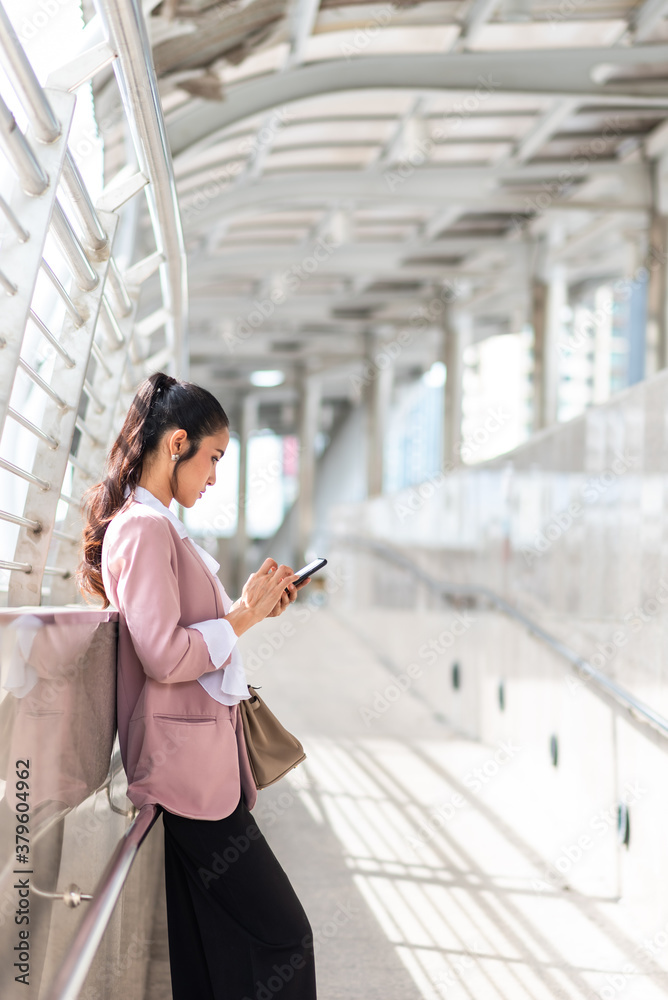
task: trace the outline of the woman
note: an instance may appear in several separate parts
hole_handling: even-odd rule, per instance
[[[250,696],[236,639],[264,617],[280,615],[297,597],[293,569],[269,559],[248,580],[234,605],[216,576],[219,564],[187,536],[184,526],[168,507],[173,499],[189,509],[216,480],[216,466],[229,444],[229,420],[215,397],[203,388],[157,372],[140,385],[109,458],[106,478],[87,492],[81,586],[119,610],[117,713],[120,745],[130,799],[138,808],[149,801],[162,805],[169,950],[173,1000],[264,1000],[277,994],[281,1000],[313,1000],[316,996],[313,939],[308,919],[287,877],[250,814],[257,796],[245,746],[238,701]]]

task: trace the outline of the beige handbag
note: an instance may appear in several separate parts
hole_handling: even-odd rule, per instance
[[[247,685],[252,697],[245,699],[241,699],[239,703],[241,711],[244,734],[250,764],[256,787],[261,790],[277,781],[306,758],[301,742],[286,730],[280,723],[257,693],[254,687]]]

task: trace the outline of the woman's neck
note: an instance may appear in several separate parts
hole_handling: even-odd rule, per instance
[[[166,507],[169,508],[173,495],[168,484],[154,472],[148,471],[143,471],[138,484],[149,492]]]

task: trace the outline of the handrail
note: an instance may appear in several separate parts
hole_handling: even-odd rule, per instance
[[[139,0],[94,0],[110,41],[108,45],[89,47],[50,75],[44,89],[0,0],[0,56],[13,88],[0,99],[0,145],[18,182],[7,200],[0,194],[0,219],[7,220],[13,232],[0,248],[0,296],[6,299],[5,327],[0,334],[3,362],[0,368],[0,433],[7,417],[19,422],[36,440],[35,470],[22,468],[13,445],[6,470],[29,483],[23,510],[0,511],[0,520],[15,523],[21,529],[8,535],[9,550],[1,553],[0,572],[8,578],[7,604],[39,604],[44,575],[55,571],[46,565],[49,538],[70,539],[78,529],[80,495],[101,461],[114,431],[112,402],[159,358],[177,375],[187,376],[186,324],[187,312],[186,257],[171,159],[146,25]],[[139,180],[113,196],[95,203],[82,175],[83,161],[67,146],[75,101],[72,91],[112,63],[134,148],[127,151],[132,170],[140,164]],[[110,252],[119,223],[117,212],[126,199],[137,196],[144,186],[160,274],[160,303],[164,310],[166,348],[149,358],[132,348],[140,285],[153,273],[154,267],[122,275]],[[7,411],[17,366],[48,398],[40,421],[33,420],[22,405]],[[24,351],[27,319],[32,320],[58,355],[52,372],[39,374],[32,343]],[[36,281],[41,267],[69,315],[64,320],[54,296],[45,301],[45,312],[35,309]],[[29,533],[34,524],[53,525],[59,498],[70,505],[61,534]],[[59,553],[58,566],[63,559],[72,578],[77,554],[76,545],[69,543]],[[58,439],[69,440],[77,427],[81,433],[76,457],[55,446]],[[48,235],[55,237],[59,263],[66,264],[66,275],[50,266]],[[61,490],[68,463],[75,468],[70,498]],[[56,581],[50,592],[59,600],[73,591]],[[86,374],[91,353],[98,362],[88,379]],[[16,120],[28,119],[25,134]],[[71,338],[70,323],[81,333]],[[109,350],[100,341],[105,332]]]
[[[25,110],[29,113],[32,127],[38,140],[45,143],[51,143],[61,135],[61,127],[39,82],[32,66],[27,58],[9,18],[0,3],[0,47],[3,57],[4,68]]]
[[[46,1000],[75,1000],[83,985],[101,940],[139,849],[156,820],[160,808],[151,802],[142,807],[118,844],[100,879],[67,953],[46,996]]]
[[[454,584],[439,580],[418,566],[411,560],[385,543],[364,536],[346,535],[333,537],[331,541],[350,546],[366,548],[387,561],[407,570],[434,592],[442,596],[484,599],[523,626],[532,635],[546,644],[558,655],[567,660],[580,676],[592,681],[594,693],[624,710],[633,721],[650,728],[664,740],[668,740],[668,720],[656,712],[626,689],[594,667],[584,658],[489,588],[483,586]]]
[[[186,374],[187,271],[186,256],[172,161],[153,64],[152,51],[140,3],[136,0],[127,0],[123,3],[94,0],[95,6],[105,27],[109,40],[117,55],[114,65],[118,85],[129,123],[134,133],[136,151],[141,172],[149,178],[146,194],[157,237],[163,242],[156,247],[158,251],[164,253],[165,261],[160,268],[163,296],[169,308],[173,351],[177,376]]]

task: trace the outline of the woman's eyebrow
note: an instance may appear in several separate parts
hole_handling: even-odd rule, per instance
[[[221,449],[216,447],[215,451],[216,450],[220,452],[221,458],[224,454],[224,450]]]

